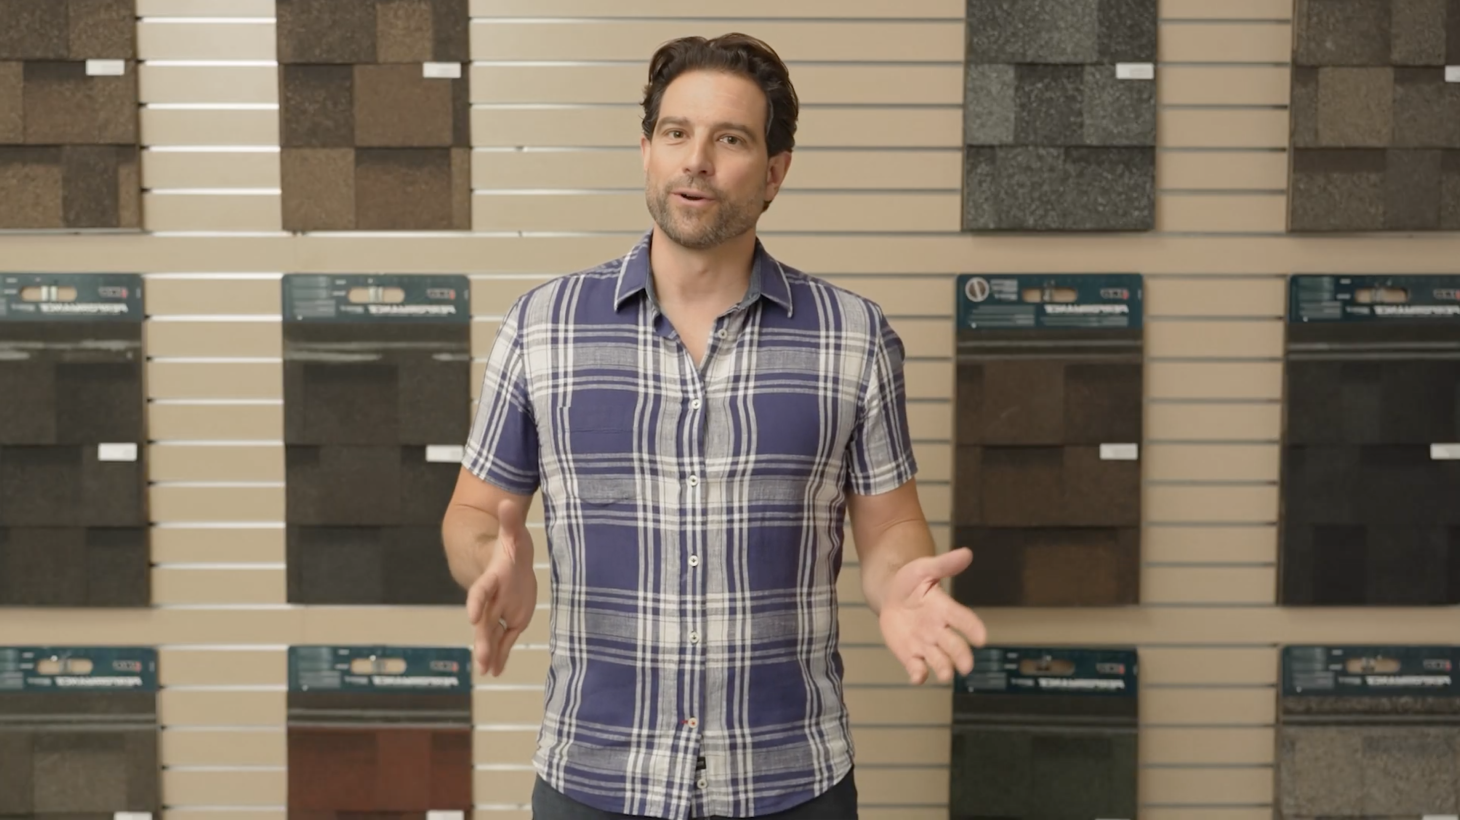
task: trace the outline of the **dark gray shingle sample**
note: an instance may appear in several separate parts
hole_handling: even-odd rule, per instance
[[[470,61],[470,13],[468,0],[431,0],[432,10],[433,45],[433,60],[445,62],[466,62]]]
[[[24,63],[17,61],[0,62],[0,145],[24,143]]]
[[[1375,149],[1296,149],[1292,158],[1290,229],[1294,231],[1368,231],[1381,229],[1383,225],[1386,188],[1384,180],[1387,163],[1384,150]]]
[[[982,508],[983,485],[982,472],[982,448],[977,445],[960,445],[956,447],[955,472],[953,490],[954,494],[953,517],[955,526],[971,526],[983,523]]]
[[[1279,731],[1277,774],[1277,801],[1283,817],[1337,817],[1351,815],[1363,802],[1364,773],[1361,730],[1327,726],[1284,726]]]
[[[74,607],[86,605],[87,559],[84,539],[85,531],[79,528],[38,528],[14,527],[0,529],[0,603],[12,606],[63,606]]]
[[[1460,230],[1460,150],[1444,151],[1442,158],[1441,206],[1440,224],[1441,230]]]
[[[1334,67],[1319,69],[1318,134],[1320,146],[1334,148],[1387,147],[1391,141],[1393,116],[1394,74],[1393,69],[1374,67],[1356,68]]]
[[[964,150],[964,165],[962,229],[967,230],[992,230],[1000,227],[996,205],[997,197],[996,172],[998,147],[967,146]]]
[[[286,450],[286,521],[291,524],[308,525],[389,525],[400,523],[401,480],[398,447],[393,445],[375,446],[335,446],[287,445]]]
[[[1397,66],[1440,66],[1445,64],[1446,38],[1445,30],[1447,5],[1451,0],[1392,0],[1391,19],[1391,62]]]
[[[382,602],[394,605],[416,605],[457,604],[465,601],[465,593],[453,579],[440,544],[440,526],[386,528],[382,532],[384,550],[382,558],[382,574],[385,579]]]
[[[1298,0],[1295,11],[1296,45],[1295,63],[1301,65],[1324,66],[1380,66],[1389,64],[1391,49],[1390,0]]]
[[[1395,84],[1393,90],[1393,146],[1409,148],[1460,148],[1460,84],[1445,82],[1443,71],[1433,68],[1400,68],[1395,70]]]
[[[1460,65],[1460,0],[1448,0],[1447,12],[1445,25],[1446,35],[1446,50],[1445,65]]]
[[[289,526],[287,532],[288,600],[292,603],[321,604],[376,604],[382,601],[384,592],[383,563],[383,533],[380,527],[311,527]]]
[[[996,223],[1000,229],[1025,230],[1042,230],[1057,229],[1064,225],[1063,215],[1067,193],[1064,184],[1064,149],[1057,147],[1035,147],[1015,146],[996,149],[994,193]]]
[[[1099,60],[1100,0],[968,0],[966,17],[967,53],[969,61],[980,63],[1059,63],[1076,64]]]
[[[77,362],[57,364],[55,368],[55,406],[57,438],[58,443],[115,442],[143,442],[146,437],[143,412],[146,401],[142,387],[142,368],[139,362]]]
[[[63,210],[67,227],[77,228],[119,228],[120,189],[117,168],[117,153],[107,146],[69,145],[63,151]]]
[[[33,732],[12,729],[8,731],[0,731],[0,816],[12,817],[30,815],[33,811]]]
[[[1151,230],[1155,221],[1155,152],[1153,148],[1070,148],[1066,150],[1067,213],[1063,223],[1072,229],[1099,231],[1132,231]]]
[[[1402,732],[1370,731],[1362,733],[1361,748],[1365,771],[1363,812],[1370,815],[1391,815],[1454,813],[1457,809],[1456,796],[1457,763],[1455,749],[1456,732],[1451,728],[1406,727]]]
[[[125,735],[121,732],[101,731],[57,732],[39,732],[35,739],[34,760],[35,810],[40,814],[85,813],[104,812],[129,804]]]
[[[151,604],[151,570],[149,528],[115,528],[99,527],[86,530],[83,537],[86,560],[85,594],[87,605],[95,607],[145,607]]]
[[[355,137],[354,102],[356,93],[354,68],[347,66],[325,65],[286,65],[280,65],[281,101],[280,110],[282,147],[347,148],[353,146]]]
[[[1290,117],[1291,145],[1296,148],[1320,147],[1318,124],[1319,86],[1319,69],[1313,67],[1293,66],[1290,102]]]
[[[1022,64],[1015,67],[1015,144],[1022,146],[1062,146],[1083,144],[1084,136],[1083,111],[1084,69],[1080,66]]]
[[[1083,109],[1083,138],[1078,144],[1093,146],[1134,146],[1154,145],[1156,137],[1156,87],[1154,82],[1121,80],[1117,77],[1115,67],[1108,65],[1089,65],[1084,68]]]
[[[969,64],[965,72],[965,111],[964,144],[985,146],[1014,144],[1015,140],[1015,87],[1015,66],[1006,64]]]
[[[1098,17],[1099,35],[1098,43],[1099,61],[1107,63],[1140,63],[1155,62],[1157,58],[1158,0],[1100,0]]]
[[[374,0],[276,0],[278,62],[285,63],[349,64],[375,62],[377,25]]]
[[[1390,150],[1387,155],[1385,221],[1385,228],[1392,230],[1438,230],[1440,226],[1441,187],[1442,183],[1441,168],[1442,151],[1436,150]]]

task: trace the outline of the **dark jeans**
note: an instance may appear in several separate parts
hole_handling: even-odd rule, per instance
[[[781,812],[763,816],[757,820],[858,820],[858,798],[853,773],[849,772],[845,778],[825,793],[803,804]],[[539,777],[536,782],[532,798],[533,820],[636,820],[637,816],[603,811],[572,800],[549,786]],[[730,820],[717,816],[705,820]]]

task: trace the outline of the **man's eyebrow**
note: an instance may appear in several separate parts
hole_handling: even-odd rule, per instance
[[[735,130],[753,139],[756,135],[754,131],[743,124],[732,121],[722,121],[711,125],[711,130]],[[659,125],[675,125],[686,126],[690,124],[684,117],[662,117]]]

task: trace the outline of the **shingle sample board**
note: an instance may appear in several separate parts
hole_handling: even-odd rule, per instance
[[[440,524],[456,481],[470,422],[470,281],[464,276],[410,275],[381,276],[292,274],[283,277],[287,552],[289,602],[320,604],[457,604],[465,595],[450,576],[440,538]]]
[[[147,490],[142,277],[129,274],[0,274],[0,415],[0,606],[134,607],[151,603]]]
[[[279,0],[277,14],[283,226],[294,231],[470,229],[471,225],[470,152],[470,106],[466,65],[470,61],[468,0]]]
[[[135,229],[141,225],[140,139],[135,0],[0,0],[0,153],[0,231]]]
[[[1445,816],[1460,813],[1460,689],[1455,682],[1455,666],[1460,654],[1454,646],[1306,646],[1284,646],[1276,754],[1276,806],[1279,820],[1327,820]]]
[[[1130,648],[985,647],[974,651],[975,667],[969,676],[958,675],[953,688],[949,820],[1074,820],[1078,818],[1135,818],[1137,814],[1138,733],[1138,654]]]
[[[1156,111],[1154,71],[1157,49],[1157,0],[966,0],[963,201],[962,228],[967,231],[1144,231],[1154,228]]]
[[[1103,606],[1137,604],[1139,597],[1141,504],[1140,446],[1143,440],[1143,364],[1142,277],[1119,275],[964,275],[957,278],[954,516],[954,544],[974,549],[979,571],[961,574],[954,581],[954,596],[969,606]]]
[[[288,816],[310,820],[350,820],[363,816],[379,820],[419,820],[434,811],[471,811],[473,804],[470,652],[456,648],[365,646],[297,646],[289,648],[289,689],[287,697]]]
[[[1289,230],[1296,232],[1359,232],[1460,230],[1460,82],[1447,82],[1447,66],[1460,67],[1460,4],[1451,0],[1298,0],[1295,7],[1293,67],[1291,75]]]
[[[110,820],[117,812],[159,813],[161,809],[156,650],[136,647],[0,647],[0,817],[33,820]]]
[[[1460,457],[1460,276],[1340,276],[1302,275],[1291,277],[1286,342],[1284,426],[1281,460],[1279,550],[1280,601],[1286,605],[1375,606],[1460,604]]]

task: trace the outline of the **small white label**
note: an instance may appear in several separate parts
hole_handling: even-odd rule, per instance
[[[1452,814],[1427,814],[1422,816],[1422,820],[1460,820],[1460,815]]]
[[[1154,63],[1117,63],[1116,68],[1117,78],[1123,80],[1154,80],[1155,68]]]
[[[1440,444],[1432,444],[1430,451],[1432,460],[1460,460],[1460,443],[1444,443]]]
[[[138,445],[134,443],[100,443],[98,447],[98,462],[136,462],[138,457]]]
[[[126,65],[124,60],[88,59],[86,63],[86,72],[88,76],[121,76],[125,74]]]
[[[461,462],[464,458],[464,445],[428,445],[426,449],[426,461],[436,463]]]
[[[153,814],[145,812],[115,812],[113,816],[115,820],[152,820]]]
[[[1122,443],[1118,444],[1100,444],[1100,459],[1105,460],[1137,460],[1139,456],[1139,445],[1134,443]]]
[[[459,810],[435,810],[426,812],[426,820],[464,820],[464,812]]]
[[[423,77],[435,79],[459,79],[462,75],[461,63],[428,62],[423,64]]]
[[[1460,83],[1460,65],[1445,66],[1445,80],[1449,83]],[[1456,817],[1454,814],[1447,817]]]

